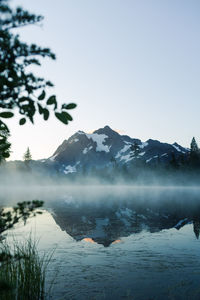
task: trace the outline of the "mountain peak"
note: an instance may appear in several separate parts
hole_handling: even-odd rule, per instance
[[[114,131],[109,127],[111,126],[106,125],[106,127],[105,125],[103,129],[107,130],[111,130]]]
[[[111,159],[115,159],[118,165],[121,166],[125,164],[129,164],[132,160],[130,145],[135,141],[139,144],[142,151],[140,154],[140,159],[147,163],[156,163],[158,156],[164,161],[168,161],[172,152],[174,152],[177,157],[183,154],[187,154],[188,150],[175,143],[173,145],[150,139],[144,143],[138,139],[134,139],[128,136],[121,135],[107,125],[91,133],[86,133],[82,131],[78,131],[67,140],[62,143],[58,148],[51,159],[60,165],[60,169],[66,174],[70,172],[74,172],[86,168],[89,170],[94,167],[97,168],[102,168],[110,165]]]
[[[100,134],[104,134],[108,136],[108,137],[119,136],[119,135],[116,131],[112,129],[107,125],[105,126],[104,127],[94,131],[94,133]]]

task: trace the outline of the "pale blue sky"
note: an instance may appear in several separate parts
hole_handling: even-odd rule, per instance
[[[53,117],[47,122],[43,122],[38,116],[36,125],[17,126],[17,119],[10,122],[12,148],[13,152],[10,159],[21,159],[28,145],[31,150],[34,159],[49,157],[61,142],[78,130],[91,131],[107,125],[133,137],[137,137],[144,141],[150,138],[171,143],[176,142],[188,147],[192,137],[196,136],[197,142],[200,138],[199,124],[200,111],[200,0],[194,0],[62,0],[56,1],[42,0],[12,0],[12,5],[19,4],[33,12],[41,14],[45,17],[42,27],[30,26],[20,31],[22,38],[28,42],[35,42],[44,46],[49,46],[57,55],[56,63],[46,60],[43,66],[37,69],[38,74],[43,75],[56,84],[51,93],[56,93],[60,102],[76,102],[78,106],[77,110],[72,112],[74,120],[69,126],[62,125]]]

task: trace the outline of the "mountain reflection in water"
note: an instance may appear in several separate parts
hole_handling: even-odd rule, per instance
[[[19,240],[29,235],[31,231],[35,234],[35,238],[39,241],[38,248],[41,253],[55,250],[54,255],[47,272],[47,283],[53,284],[52,291],[52,299],[63,299],[86,300],[90,299],[103,300],[119,300],[123,299],[146,300],[152,299],[157,300],[179,299],[184,300],[200,300],[199,282],[200,274],[200,245],[199,241],[200,221],[200,189],[190,188],[142,188],[100,187],[62,188],[47,187],[39,190],[35,189],[32,193],[29,188],[26,194],[21,188],[19,193],[13,191],[13,198],[17,201],[36,199],[44,200],[47,208],[51,215],[47,212],[29,220],[25,226],[20,226],[13,230],[14,237]],[[0,198],[8,204],[11,198],[10,194],[1,193]],[[55,270],[59,271],[55,277]]]
[[[151,191],[140,194],[136,193],[128,194],[109,195],[102,194],[97,197],[93,194],[84,199],[84,194],[81,196],[76,194],[67,196],[63,199],[51,202],[51,207],[53,210],[53,217],[62,230],[66,232],[77,241],[83,240],[88,242],[100,244],[106,247],[119,242],[122,237],[127,237],[131,235],[146,231],[153,233],[158,232],[164,229],[176,228],[178,230],[187,224],[193,224],[193,231],[198,240],[200,232],[200,198],[199,193],[192,193],[185,190],[180,190],[175,193],[171,190],[163,190],[162,192],[156,193]]]

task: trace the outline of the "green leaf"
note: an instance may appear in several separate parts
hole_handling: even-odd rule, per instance
[[[47,105],[51,105],[57,103],[56,98],[56,96],[54,95],[52,96],[50,96],[47,101]]]
[[[0,117],[5,118],[10,118],[14,116],[15,115],[11,112],[2,112],[1,114],[0,112]]]
[[[9,130],[6,124],[1,120],[0,121],[0,131],[3,130],[8,134],[9,134]]]
[[[70,103],[66,105],[66,109],[72,109],[76,108],[77,105],[74,103]]]
[[[38,102],[38,107],[40,115],[41,114],[43,114],[43,108]]]
[[[44,99],[46,95],[45,91],[43,89],[43,91],[39,97],[38,96],[38,100],[44,100]]]
[[[70,109],[74,109],[77,105],[74,103],[70,103],[68,104],[62,104],[62,109],[66,109],[66,110]]]
[[[56,97],[57,96],[53,95],[49,97],[47,101],[47,105],[54,105],[54,110],[57,109],[57,104]]]
[[[25,118],[21,118],[23,119],[20,119],[19,123],[20,125],[24,125],[26,123],[26,119]]]
[[[73,119],[70,114],[66,112],[62,112],[62,114],[66,116],[66,118],[70,121],[74,120]]]
[[[55,115],[57,118],[58,119],[63,123],[66,124],[68,124],[68,117],[67,119],[66,114],[65,116],[63,111],[62,113],[55,112]]]
[[[43,111],[43,117],[45,121],[48,120],[49,116],[49,112],[48,109],[44,108]]]

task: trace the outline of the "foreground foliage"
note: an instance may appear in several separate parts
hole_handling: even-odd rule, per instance
[[[36,300],[41,300],[46,298],[45,287],[45,280],[47,268],[49,262],[51,258],[51,255],[44,255],[41,257],[39,256],[36,245],[30,238],[28,241],[22,244],[16,244],[15,242],[12,252],[9,245],[5,243],[1,243],[1,254],[0,259],[1,263],[0,270],[0,295],[1,300],[29,300],[27,299]]]
[[[6,160],[6,157],[7,159],[10,155],[10,152],[11,144],[8,140],[9,136],[10,136],[8,131],[0,128],[0,164]]]
[[[46,269],[51,256],[47,255],[42,257],[39,256],[35,243],[30,239],[23,244],[14,243],[14,247],[6,242],[5,236],[2,235],[5,231],[14,227],[14,225],[21,221],[25,224],[28,218],[42,212],[37,209],[43,206],[43,201],[33,200],[19,203],[14,207],[9,209],[1,208],[0,211],[0,299],[5,300],[9,300],[13,299],[20,300],[24,300],[31,299],[36,300],[45,299],[45,283]]]
[[[8,210],[7,210],[3,208],[0,209],[0,240],[1,238],[1,234],[5,231],[12,228],[13,226],[21,220],[25,223],[29,217],[36,216],[36,214],[41,214],[42,212],[35,209],[37,209],[43,206],[43,201],[35,200],[32,201],[26,201],[18,203],[16,206]]]
[[[26,26],[40,23],[43,19],[43,17],[32,14],[20,7],[13,9],[8,5],[8,0],[0,0],[0,76],[0,128],[9,131],[5,120],[14,116],[14,108],[22,116],[19,121],[19,125],[24,125],[29,119],[33,124],[35,115],[38,112],[42,116],[44,120],[48,120],[51,107],[57,119],[65,124],[72,120],[72,118],[68,111],[76,107],[75,103],[63,104],[59,109],[56,97],[55,95],[46,95],[46,88],[54,86],[51,82],[35,75],[34,73],[30,71],[30,66],[41,66],[41,58],[47,57],[54,60],[56,58],[54,53],[48,48],[44,48],[34,44],[29,45],[21,41],[19,36],[14,30]]]

